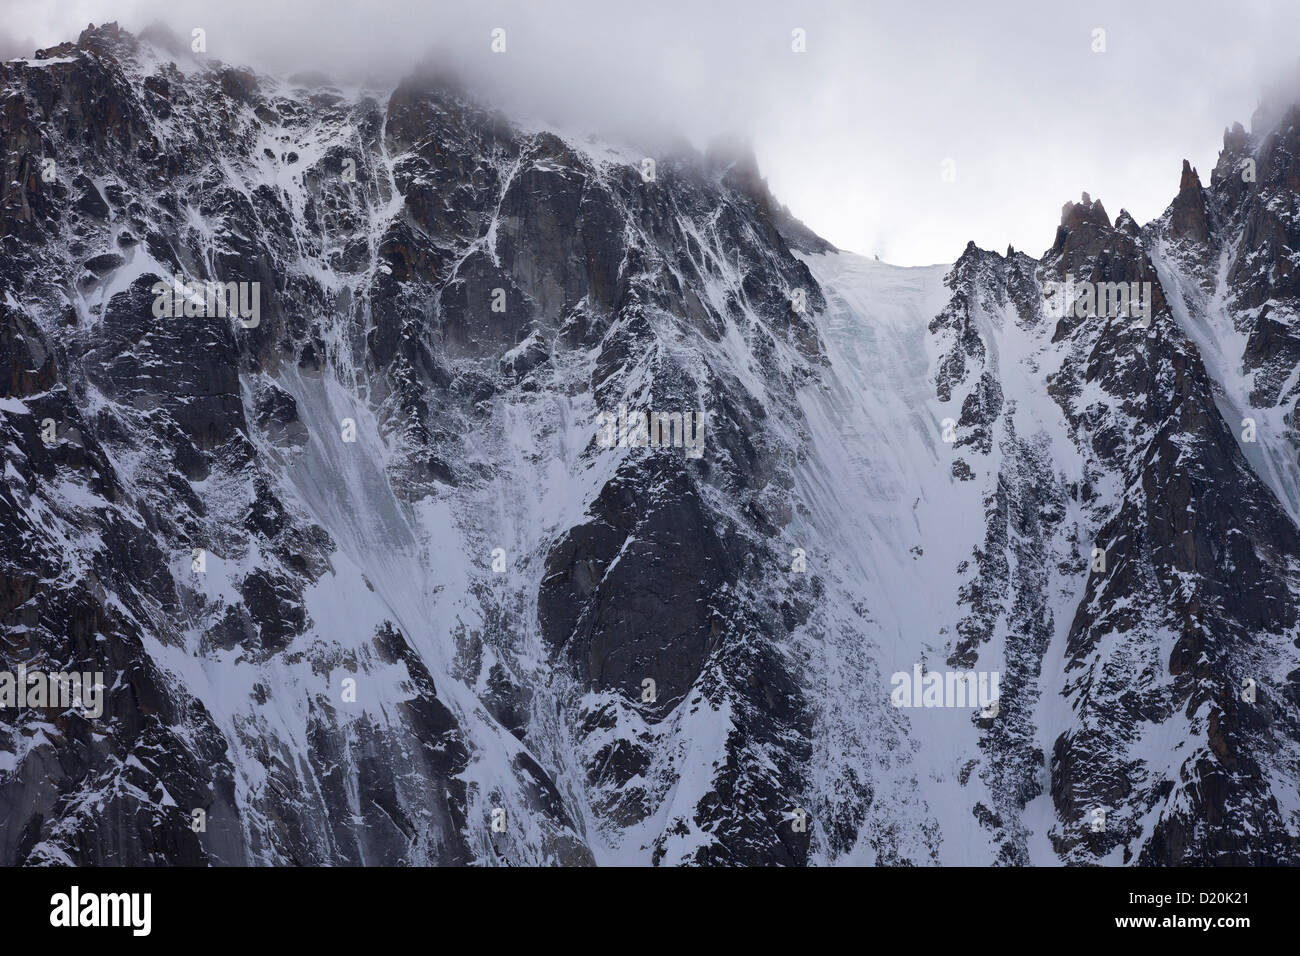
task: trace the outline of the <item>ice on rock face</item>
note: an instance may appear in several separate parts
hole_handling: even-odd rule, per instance
[[[968,248],[955,264],[905,269],[832,249],[770,196],[752,158],[682,152],[646,178],[636,149],[503,118],[438,82],[411,78],[392,90],[322,89],[166,54],[110,24],[42,60],[0,64],[5,142],[51,144],[59,158],[58,189],[25,177],[0,214],[18,243],[0,266],[0,421],[7,450],[0,508],[4,632],[46,667],[108,675],[103,725],[35,710],[0,710],[0,860],[97,864],[892,864],[1296,862],[1297,478],[1291,422],[1300,364],[1287,323],[1296,295],[1246,251],[1252,218],[1281,207],[1220,177],[1144,230],[1091,202],[1067,205],[1055,245],[1040,259]],[[1069,274],[1079,282],[1150,281],[1156,289],[1151,327],[1049,314],[1043,291]],[[261,320],[154,315],[150,288],[174,277],[257,283]],[[702,453],[667,442],[600,441],[599,423],[620,412],[702,421]],[[1239,693],[1245,677],[1274,710],[1262,726]],[[81,110],[39,108],[48,85]],[[1255,418],[1259,443],[1238,441],[1243,417]],[[1289,148],[1262,137],[1226,150]]]

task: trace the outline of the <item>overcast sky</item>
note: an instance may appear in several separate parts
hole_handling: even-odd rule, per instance
[[[599,131],[675,128],[700,146],[721,133],[748,137],[775,195],[819,233],[840,247],[906,265],[953,261],[969,239],[1002,252],[1009,243],[1036,255],[1050,245],[1063,203],[1087,189],[1113,216],[1124,206],[1142,223],[1161,213],[1177,189],[1181,160],[1188,157],[1207,182],[1226,126],[1235,119],[1247,125],[1262,93],[1300,65],[1300,1],[1121,0],[1117,2],[832,2],[681,0],[629,3],[612,0],[455,0],[0,0],[0,55],[12,56],[74,37],[87,24],[114,20],[135,31],[159,19],[183,36],[202,26],[211,56],[275,71],[313,68],[386,80],[431,51],[456,62],[474,89],[505,108]],[[490,52],[490,30],[506,29],[506,53]],[[795,29],[804,30],[806,53],[792,50]],[[1093,52],[1097,29],[1104,30],[1105,52]]]

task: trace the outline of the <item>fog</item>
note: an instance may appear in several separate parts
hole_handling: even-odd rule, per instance
[[[1088,190],[1114,215],[1124,206],[1142,223],[1162,212],[1176,191],[1184,156],[1208,179],[1227,124],[1248,121],[1265,90],[1296,75],[1300,4],[1267,0],[1117,2],[883,3],[664,0],[650,5],[591,0],[480,2],[269,0],[0,0],[0,56],[11,57],[74,37],[88,24],[115,20],[135,32],[158,20],[186,39],[197,26],[207,31],[207,56],[271,71],[319,70],[387,85],[427,56],[454,66],[472,92],[507,111],[611,136],[646,139],[674,130],[700,146],[723,133],[748,138],[775,195],[808,225],[841,247],[907,265],[953,261],[968,240],[1001,252],[1009,243],[1036,255],[1051,243],[1062,203]],[[491,52],[493,28],[505,30],[505,53]],[[1286,88],[1300,100],[1300,82]]]

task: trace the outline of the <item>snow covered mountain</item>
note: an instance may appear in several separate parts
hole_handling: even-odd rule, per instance
[[[835,250],[779,206],[744,149],[651,153],[511,122],[440,76],[416,74],[392,90],[339,89],[320,77],[272,78],[193,55],[160,32],[135,37],[110,24],[0,69],[0,441],[0,660],[6,670],[103,673],[103,715],[61,706],[0,706],[0,860],[7,864],[1300,864],[1300,107],[1261,111],[1251,133],[1234,126],[1207,188],[1188,167],[1168,212],[1144,227],[1088,198],[1066,205],[1055,243],[1040,259],[968,247],[953,266],[901,269]],[[997,674],[995,705],[894,706],[894,675]],[[1062,283],[1087,288],[1137,282],[1150,321],[1059,308]],[[683,425],[684,441],[649,448],[627,424],[645,411]],[[257,310],[213,315],[210,282],[252,290]]]

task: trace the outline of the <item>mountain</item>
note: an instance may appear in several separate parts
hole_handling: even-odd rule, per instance
[[[389,91],[339,87],[320,77],[273,77],[192,54],[160,31],[132,36],[112,23],[0,68],[0,412],[6,456],[0,503],[0,657],[6,670],[103,674],[103,714],[63,706],[0,706],[0,861],[37,864],[1279,864],[1300,862],[1300,439],[1299,110],[1292,106],[1230,131],[1208,188],[1188,166],[1167,213],[1145,227],[1089,198],[1065,206],[1055,243],[1040,259],[968,247],[954,265],[904,270],[834,249],[773,198],[750,151],[734,144],[657,153],[508,120],[435,71],[417,72]],[[896,677],[973,671],[998,678],[995,706],[895,707]],[[1058,308],[1066,284],[1138,283],[1145,321]],[[231,310],[214,308],[213,283],[232,283]]]

